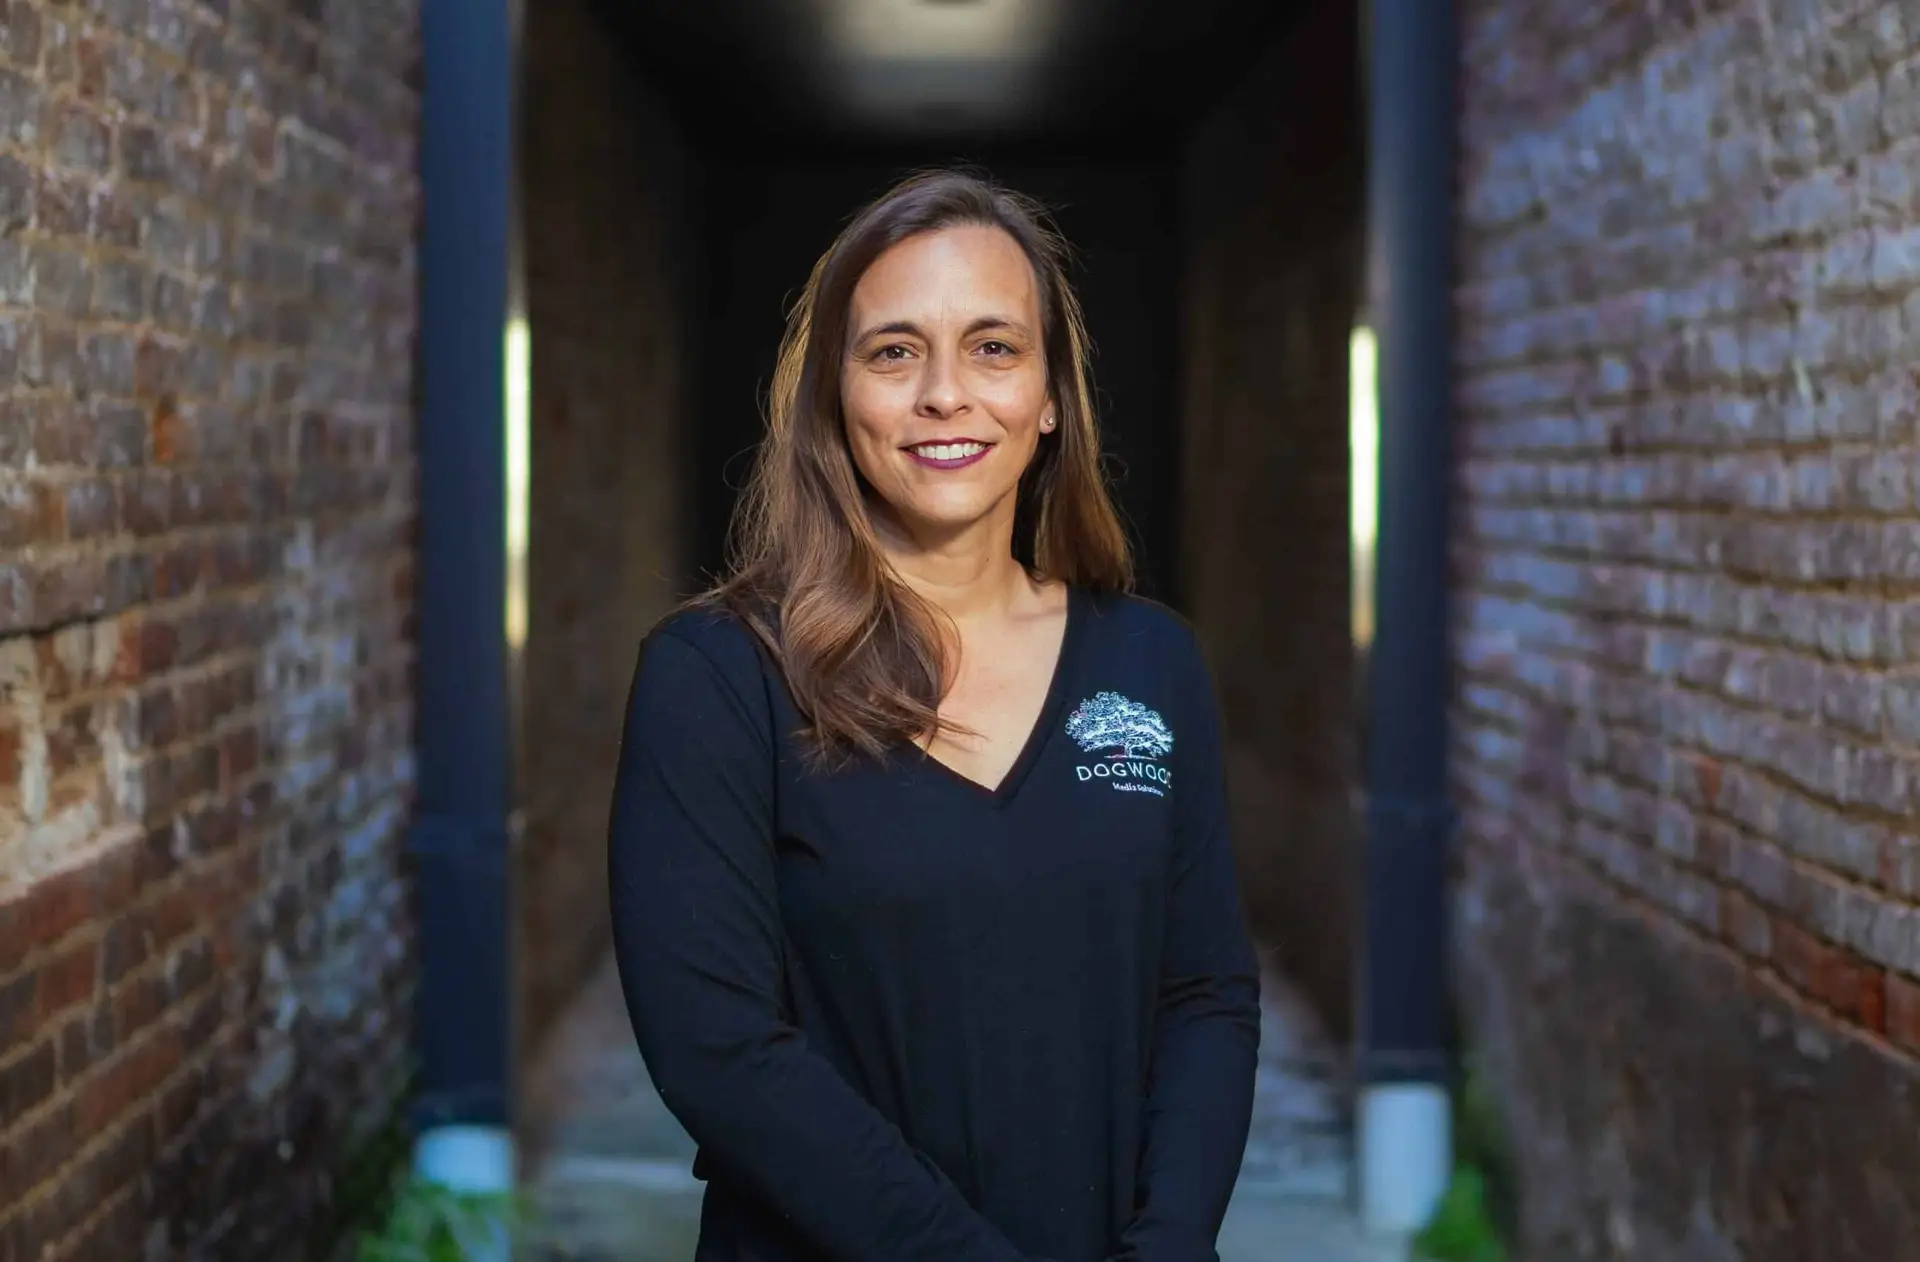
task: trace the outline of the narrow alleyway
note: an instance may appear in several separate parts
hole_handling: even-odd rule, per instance
[[[688,590],[721,570],[745,459],[764,432],[763,392],[789,302],[848,213],[913,166],[969,160],[1049,206],[1070,242],[1096,373],[1103,462],[1137,549],[1140,593],[1174,606],[1195,625],[1226,705],[1222,733],[1249,923],[1294,985],[1270,987],[1255,1129],[1219,1248],[1224,1262],[1383,1262],[1395,1252],[1360,1240],[1348,1201],[1350,1122],[1333,1072],[1354,1042],[1361,835],[1354,807],[1361,723],[1355,671],[1350,351],[1368,314],[1362,289],[1364,160],[1359,11],[1350,0],[1154,0],[1145,6],[904,4],[860,39],[780,27],[775,1],[543,0],[528,21],[527,212],[530,623],[526,648],[528,844],[517,896],[528,989],[518,997],[521,1035],[542,1053],[518,1083],[523,1165],[549,1224],[535,1262],[671,1262],[692,1257],[703,1186],[690,1175],[693,1148],[646,1080],[613,974],[595,961],[608,927],[581,914],[604,868],[604,820],[635,641]],[[1058,9],[1062,40],[1000,26],[994,12]],[[705,108],[719,94],[739,98],[744,114]]]
[[[529,1183],[543,1222],[528,1262],[686,1262],[693,1257],[702,1187],[689,1173],[694,1147],[653,1091],[632,1038],[611,961],[603,965],[564,1017],[528,1077],[526,1137]],[[1360,1236],[1346,1200],[1348,1140],[1328,1057],[1298,1002],[1278,983],[1269,985],[1254,1128],[1235,1198],[1220,1238],[1221,1262],[1401,1262],[1406,1250]]]

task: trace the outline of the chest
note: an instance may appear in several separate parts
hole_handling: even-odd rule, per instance
[[[818,775],[791,768],[783,780],[778,835],[781,900],[792,931],[879,929],[880,940],[898,941],[931,934],[959,940],[1029,920],[1054,920],[1110,911],[1128,914],[1159,899],[1170,877],[1180,815],[1182,778],[1170,699],[1146,676],[1125,679],[1126,693],[1096,677],[1064,680],[1014,743],[1028,747],[992,790],[933,758],[912,751],[890,761]]]
[[[1045,735],[1039,729],[1050,698],[1063,632],[1050,624],[1021,632],[973,639],[965,647],[956,676],[939,709],[946,727],[929,742],[925,752],[954,773],[992,792],[1010,775],[1029,744]]]

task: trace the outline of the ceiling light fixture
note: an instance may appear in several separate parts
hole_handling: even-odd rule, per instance
[[[917,62],[997,60],[1025,61],[1037,57],[1050,42],[1063,15],[1064,0],[813,0],[825,19],[823,25],[834,53],[843,58]]]

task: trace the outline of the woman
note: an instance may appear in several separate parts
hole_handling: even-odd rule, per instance
[[[1231,858],[1212,685],[1189,628],[1163,608],[1131,597],[1126,542],[1101,480],[1079,309],[1064,277],[1064,246],[1030,202],[963,173],[938,172],[909,179],[857,216],[819,262],[789,323],[731,577],[648,635],[634,677],[611,823],[611,894],[618,962],[637,1040],[663,1099],[700,1147],[695,1171],[706,1178],[699,1260],[828,1259],[834,1262],[1208,1261],[1247,1139],[1258,1034],[1257,982]]]

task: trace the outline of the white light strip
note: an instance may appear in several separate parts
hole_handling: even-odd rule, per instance
[[[1378,413],[1376,341],[1370,327],[1354,328],[1350,340],[1350,479],[1352,581],[1352,630],[1354,642],[1363,647],[1371,643],[1374,628],[1373,583],[1377,522],[1379,417]]]
[[[505,423],[506,495],[505,514],[507,559],[506,634],[510,646],[517,651],[525,646],[528,624],[527,595],[527,564],[530,510],[530,328],[524,317],[508,320],[505,336]]]

